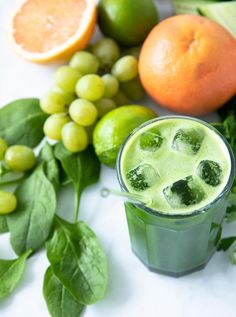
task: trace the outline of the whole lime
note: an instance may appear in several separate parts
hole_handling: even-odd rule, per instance
[[[115,109],[106,114],[103,118],[99,121],[94,130],[93,137],[93,142],[95,149],[96,154],[101,162],[109,166],[114,167],[119,150],[121,145],[130,132],[137,127],[146,121],[154,118],[158,115],[147,107],[136,105],[127,105]]]
[[[111,37],[116,40],[120,44],[126,46],[133,46],[141,44],[147,36],[151,29],[158,23],[159,17],[158,12],[152,0],[100,0],[98,7],[98,21],[101,31],[107,36]]]

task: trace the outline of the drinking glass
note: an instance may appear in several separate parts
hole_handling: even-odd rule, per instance
[[[231,148],[228,143],[218,131],[209,124],[200,120],[194,118],[181,116],[167,116],[151,120],[145,123],[131,133],[121,147],[117,161],[117,175],[122,191],[129,192],[123,180],[121,169],[121,159],[123,155],[123,150],[129,140],[142,128],[159,120],[168,120],[168,118],[183,118],[196,121],[204,125],[218,134],[225,144],[229,153],[231,170],[229,178],[222,192],[207,205],[202,208],[194,210],[189,214],[182,214],[174,215],[161,213],[157,210],[154,210],[141,203],[137,203],[125,202],[125,208],[132,250],[137,256],[150,270],[177,277],[184,275],[203,268],[214,253],[221,238],[222,224],[226,212],[228,195],[233,183],[234,177],[234,156]]]

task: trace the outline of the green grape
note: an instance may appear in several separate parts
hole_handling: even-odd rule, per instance
[[[62,66],[60,67],[59,67],[56,73],[56,83],[62,90],[66,92],[73,93],[75,89],[76,83],[81,76],[80,72],[76,69],[69,66]]]
[[[65,125],[64,126],[62,130],[62,141],[65,147],[71,152],[79,152],[84,150],[88,145],[88,136],[86,131],[85,128],[80,126],[73,122],[70,122]]]
[[[51,139],[60,141],[62,137],[61,134],[63,126],[70,121],[70,120],[69,116],[65,113],[57,113],[59,114],[54,114],[52,115],[45,121],[43,129],[44,130],[44,134]]]
[[[96,108],[97,106],[98,113],[98,117],[100,118],[104,116],[107,113],[112,110],[116,108],[116,106],[115,102],[111,99],[105,98],[103,98],[95,102]]]
[[[83,51],[75,53],[70,61],[70,66],[76,69],[83,75],[89,74],[93,74],[97,73],[99,67],[99,63],[98,58],[94,55],[90,53],[85,51]]]
[[[78,97],[89,100],[90,101],[95,101],[103,97],[105,90],[105,85],[102,79],[97,75],[93,74],[89,74],[84,76],[80,79],[79,80],[76,85],[76,93]]]
[[[113,65],[112,69],[112,73],[119,81],[123,82],[131,80],[135,78],[138,74],[138,62],[136,58],[133,56],[129,55],[121,58]]]
[[[113,39],[109,38],[104,38],[99,41],[93,46],[93,52],[99,59],[103,67],[104,66],[112,67],[113,64],[117,61],[120,56],[120,51],[119,47],[115,41]]]
[[[9,169],[13,171],[23,172],[31,169],[35,166],[36,162],[36,157],[32,149],[26,146],[22,145],[15,145],[8,147],[8,148],[5,154],[5,161]]]
[[[108,98],[112,98],[113,97],[118,93],[119,87],[119,80],[118,82],[117,78],[110,74],[106,74],[102,76],[102,80],[104,81],[105,86],[105,90],[104,97]]]
[[[143,88],[140,80],[139,77],[137,77],[133,79],[133,80],[121,83],[121,89],[127,97],[134,101],[138,101],[142,99],[144,97],[145,93],[144,88]]]
[[[51,91],[49,92],[41,98],[40,102],[40,106],[41,108],[45,113],[52,114],[65,111],[66,102],[62,94],[59,93],[54,91]]]
[[[66,92],[61,89],[61,88],[56,85],[54,85],[51,90],[52,91],[56,92],[63,96],[63,97],[65,101],[65,103],[67,106],[71,104],[76,98],[75,93],[70,92]]]
[[[113,99],[117,106],[118,107],[125,105],[129,105],[130,103],[130,101],[124,93],[120,90],[119,90],[117,94],[113,97]]]
[[[9,192],[4,191],[0,190],[0,214],[8,214],[12,212],[16,209],[17,204],[17,200],[15,195]]]
[[[83,99],[78,99],[74,101],[73,101],[69,109],[69,113],[73,121],[82,126],[88,126],[92,125],[96,121],[98,114],[98,113],[97,109],[93,103],[87,100]]]
[[[6,151],[8,147],[8,145],[5,140],[0,137],[0,161],[4,159],[4,156]]]

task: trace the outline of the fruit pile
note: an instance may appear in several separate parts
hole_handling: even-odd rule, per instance
[[[138,59],[140,47],[130,47],[136,45],[141,45],[150,30],[158,21],[158,13],[152,0],[121,0],[101,0],[97,8],[93,0],[44,1],[26,0],[21,3],[12,20],[11,42],[20,55],[33,62],[45,62],[56,60],[70,61],[56,71],[54,87],[40,100],[36,98],[20,99],[8,104],[0,110],[0,185],[2,189],[0,195],[0,233],[9,232],[11,247],[18,256],[15,260],[0,259],[0,275],[4,277],[0,286],[0,299],[9,296],[16,287],[22,276],[26,260],[32,254],[45,247],[50,265],[44,275],[43,294],[49,311],[52,317],[63,315],[66,310],[68,317],[80,316],[87,306],[101,300],[105,294],[108,282],[108,271],[107,258],[95,235],[86,223],[78,220],[81,196],[86,187],[98,182],[102,158],[106,157],[110,165],[115,160],[121,143],[131,130],[144,121],[154,117],[155,113],[143,106],[128,106],[133,101],[138,101],[145,95],[138,74]],[[57,206],[61,187],[72,183],[75,197],[75,205],[70,223],[57,214]],[[94,127],[113,111],[117,111],[111,117],[110,126],[114,133],[103,134],[96,141],[97,148],[101,144],[104,150],[99,156],[91,145]],[[108,38],[103,38],[92,46],[88,45],[95,29],[97,14],[100,28]],[[45,135],[58,143],[51,145],[45,139]],[[113,12],[119,12],[119,19],[111,20]],[[111,33],[106,35],[107,23],[112,23],[113,27],[109,26]],[[34,150],[40,143],[40,150],[35,157]],[[107,146],[113,146],[111,153],[103,141],[105,137]],[[103,129],[103,123],[97,130],[97,136]],[[14,266],[14,272],[8,275],[8,270]],[[58,293],[66,295],[61,299]],[[113,136],[117,138],[109,142]]]
[[[91,136],[95,123],[109,111],[123,104],[130,102],[126,95],[132,99],[137,100],[143,97],[144,93],[138,77],[138,61],[136,57],[132,55],[125,55],[121,56],[120,48],[115,41],[109,38],[103,38],[94,45],[89,47],[89,51],[81,51],[74,54],[69,62],[69,65],[61,66],[56,72],[55,80],[56,84],[40,101],[41,108],[45,113],[50,114],[44,125],[44,132],[46,136],[53,140],[62,141],[65,147],[72,152],[79,152],[84,150],[91,142]]]

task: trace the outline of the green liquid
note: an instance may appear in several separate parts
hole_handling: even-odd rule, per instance
[[[150,208],[159,212],[166,214],[188,214],[203,208],[208,205],[218,197],[224,189],[228,181],[231,170],[230,156],[227,147],[219,135],[215,131],[196,121],[185,118],[170,118],[157,121],[145,126],[139,130],[128,140],[123,149],[121,160],[121,172],[123,181],[129,192],[138,193],[142,195],[147,200],[152,201]],[[194,188],[200,192],[196,201],[182,202],[178,195],[172,195],[171,186],[175,183],[190,177],[191,175]],[[200,164],[203,161],[210,161],[220,167],[219,184],[209,184],[199,176]],[[147,173],[147,178],[151,178],[150,184],[146,184],[147,188],[134,188],[128,176],[130,171],[144,164],[148,164],[144,174]],[[144,149],[141,142],[143,135],[153,135],[153,130],[161,139],[157,140],[156,149],[154,143],[149,148]],[[179,131],[192,135],[192,140],[190,137],[190,145],[180,141],[181,143],[176,145],[175,138]],[[173,197],[171,203],[166,197],[167,188]],[[151,172],[153,167],[157,174],[153,176]],[[192,186],[190,181],[189,187]],[[161,144],[158,145],[159,140]]]

